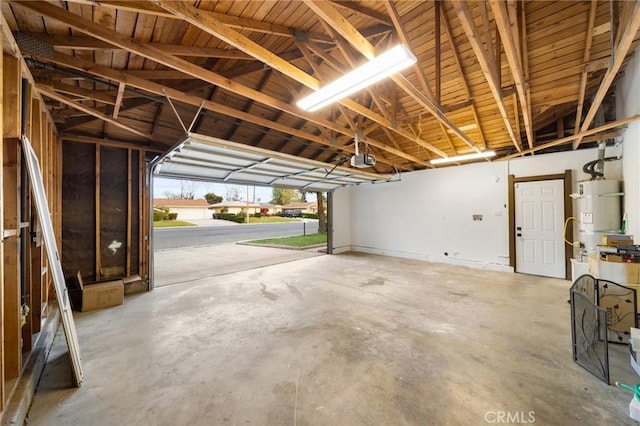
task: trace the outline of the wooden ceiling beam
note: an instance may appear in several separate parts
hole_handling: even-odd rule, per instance
[[[255,20],[202,9],[198,9],[198,13],[203,16],[210,16],[231,27],[242,30],[285,37],[294,37],[297,32],[305,32],[308,38],[323,43],[330,43],[330,40],[323,34],[311,32],[306,32],[300,29],[285,26],[262,21]],[[98,0],[96,3],[101,5],[143,14],[149,14],[171,19],[180,19],[179,17],[157,4],[151,1]]]
[[[257,91],[262,91],[268,82],[273,72],[273,69],[266,69],[261,79],[256,88]],[[236,130],[240,127],[238,124],[234,124],[225,135],[223,139],[232,141],[233,136],[235,136]],[[243,112],[248,113],[254,104],[253,100],[249,99],[245,105],[242,110]]]
[[[624,62],[627,55],[640,28],[640,0],[635,0],[633,7],[628,16],[627,24],[620,38],[613,55],[614,59],[607,70],[599,87],[595,94],[588,112],[580,128],[580,132],[583,133],[590,127],[595,116],[617,74]],[[577,149],[582,141],[582,138],[577,138],[573,144],[573,148]]]
[[[334,147],[329,141],[306,132],[296,130],[277,122],[268,120],[261,117],[239,111],[229,107],[207,100],[195,95],[191,95],[153,82],[136,77],[127,72],[115,70],[95,64],[89,61],[56,52],[53,59],[55,63],[71,68],[84,71],[94,75],[114,81],[125,83],[129,86],[160,96],[168,96],[172,99],[196,107],[203,105],[204,109],[278,131],[282,133],[314,141],[323,145]],[[380,146],[389,153],[429,168],[430,164],[416,157],[395,149],[372,139],[368,139],[369,143],[374,146]],[[351,137],[352,133],[347,129],[334,128],[333,130],[344,135]],[[322,126],[332,128],[331,123],[327,122],[327,126]]]
[[[241,34],[227,25],[215,15],[207,14],[202,14],[200,10],[184,2],[180,2],[163,0],[152,0],[152,2],[179,17],[194,26],[218,38],[233,47],[238,49],[268,65],[272,68],[282,73],[316,91],[320,86],[319,81],[294,65]]]
[[[335,0],[329,0],[335,5],[358,13],[378,22],[390,27],[394,25],[392,23],[386,15],[365,7],[360,4],[353,1]]]
[[[477,126],[483,148],[488,148],[484,135],[475,104],[471,95],[470,87],[463,69],[461,60],[458,52],[458,48],[455,42],[448,17],[444,8],[440,7],[441,21],[444,28],[452,53],[457,72],[464,88],[467,100],[471,101],[471,105],[470,105],[474,118],[475,123]]]
[[[117,93],[116,100],[114,106],[113,114],[112,115],[114,119],[117,119],[121,107],[124,94],[126,86],[125,83],[120,82]]]
[[[582,116],[586,92],[587,80],[589,71],[587,69],[587,63],[589,62],[593,36],[593,28],[594,28],[598,0],[592,0],[589,14],[583,59],[583,67],[581,74],[580,88],[577,107],[574,130],[574,134],[579,133],[580,125],[582,120]],[[610,60],[605,66],[606,68],[610,64]]]
[[[493,56],[493,52],[488,54],[485,50],[480,41],[480,37],[476,28],[472,14],[464,0],[452,0],[456,12],[462,27],[465,32],[488,84],[505,125],[506,130],[513,144],[518,151],[522,150],[512,127],[504,100],[500,84],[497,80],[496,64],[490,60],[490,56]]]
[[[351,135],[349,129],[339,128],[333,123],[314,114],[305,112],[296,107],[222,76],[183,59],[166,53],[161,50],[132,40],[131,38],[101,26],[89,20],[67,11],[50,3],[39,1],[29,1],[19,0],[11,4],[28,9],[72,27],[76,30],[90,35],[148,59],[215,85],[231,92],[254,100],[270,107],[282,110],[294,116],[306,119],[311,122],[343,134]],[[392,154],[431,168],[430,163],[413,156],[404,153],[379,141],[369,138],[368,143]],[[350,102],[348,106],[352,109],[356,108],[358,113],[368,116],[387,126],[392,126],[389,121],[354,102]],[[241,112],[230,108],[226,109],[221,105],[209,103],[210,108],[227,111],[223,115],[238,116]],[[429,147],[442,155],[447,156],[443,152],[423,141],[414,139],[413,141]],[[252,122],[263,119],[249,114],[244,114],[242,119]],[[270,126],[279,126],[285,134],[293,130],[273,122]],[[91,62],[80,70],[86,71],[99,66]],[[203,99],[198,98],[197,108]],[[123,81],[122,77],[116,81]],[[131,81],[124,81],[129,85]],[[399,133],[407,133],[399,130]]]
[[[524,155],[533,153],[545,149],[569,143],[577,139],[583,139],[588,136],[594,135],[614,128],[623,126],[627,124],[640,119],[640,114],[636,114],[636,115],[623,119],[608,123],[602,126],[559,139],[554,141],[535,146],[534,148],[525,150],[496,159],[495,161],[501,161]],[[596,138],[594,141],[606,139],[610,138],[610,133],[606,133],[599,139]]]
[[[50,98],[100,119],[103,121],[118,127],[129,132],[148,139],[151,140],[153,139],[152,135],[133,128],[115,119],[110,116],[78,103],[54,91],[49,87],[42,85],[35,85],[40,93]]]
[[[440,52],[439,39],[440,35],[439,24],[439,15],[437,15],[436,44],[436,93],[434,94],[421,66],[417,61],[412,67],[417,76],[422,89],[429,101],[438,106],[439,110],[444,113],[441,103],[440,94]],[[399,37],[402,43],[409,48],[409,50],[414,51],[414,47],[406,31],[401,19],[400,15],[395,6],[390,0],[386,0],[385,5],[388,13]],[[455,147],[442,121],[439,121],[440,128],[454,155],[458,154]],[[440,1],[436,0],[436,14],[438,14]]]
[[[239,33],[211,17],[200,16],[197,9],[185,3],[162,0],[152,0],[157,4],[169,10],[194,25],[255,57],[262,62],[281,72],[294,80],[303,84],[316,91],[320,86],[320,82],[313,77]],[[340,101],[340,103],[361,115],[374,121],[381,125],[392,128],[390,120],[347,98]],[[411,140],[423,147],[436,153],[446,158],[447,154],[420,138],[412,138]],[[280,103],[279,108],[301,117],[314,117],[318,114],[302,114],[302,111],[287,104]],[[257,100],[266,98],[263,94],[254,91]],[[385,150],[392,147],[381,143],[378,148]],[[391,129],[399,133],[406,135],[402,130]],[[430,164],[423,161],[422,164],[430,168]],[[176,67],[176,63],[172,65],[167,62],[168,66]],[[235,86],[239,86],[236,82],[230,82]],[[317,118],[309,120],[317,123]],[[362,35],[363,40],[368,43]]]
[[[139,141],[133,141],[129,142],[112,140],[105,138],[99,138],[69,133],[60,133],[60,139],[64,141],[102,145],[112,147],[130,149],[161,153],[166,151],[166,147],[162,148],[152,145],[144,145]]]
[[[51,86],[55,91],[73,96],[75,98],[86,100],[91,100],[112,105],[114,105],[116,101],[115,97],[104,92],[87,89],[74,85],[62,83],[57,81],[45,83],[42,79],[36,79],[36,83]]]
[[[346,42],[338,35],[334,31],[325,21],[320,21],[329,35],[330,34],[336,45],[344,58],[352,69],[356,67],[356,62],[354,59]],[[365,89],[381,113],[388,119],[389,115],[387,109],[384,104],[380,101],[379,96],[375,93],[371,87]],[[340,73],[344,73],[345,69],[340,69]]]
[[[317,0],[305,0],[305,2],[320,18],[328,23],[357,50],[368,59],[375,58],[375,49],[362,34],[347,21],[331,4]],[[397,75],[390,78],[417,102],[437,119],[442,122],[467,144],[475,148],[475,143],[472,141],[445,116],[437,105],[436,105],[402,76]],[[379,124],[384,125],[396,133],[399,133],[416,143],[442,157],[449,156],[443,151],[426,142],[421,137],[413,136],[397,127],[392,126],[390,121],[384,124],[378,121]]]
[[[508,4],[501,0],[489,0],[495,19],[497,28],[501,39],[517,92],[524,121],[524,125],[529,148],[533,147],[534,138],[532,124],[531,103],[529,87],[529,82],[525,80],[525,72],[523,68],[523,62],[522,51],[519,47],[517,5],[514,0],[510,0]]]
[[[40,33],[24,32],[22,34],[38,39],[50,44],[55,48],[60,49],[88,50],[90,51],[97,50],[107,52],[121,49],[103,41],[98,40],[92,37],[82,36],[70,36]],[[236,49],[226,49],[168,44],[153,42],[147,42],[148,45],[161,49],[168,53],[178,56],[246,60],[253,60],[252,57]]]
[[[256,61],[251,63],[222,72],[223,75],[228,78],[234,78],[262,70],[264,66],[263,62]],[[375,26],[365,28],[361,32],[366,38],[387,33],[391,30],[387,27],[383,27],[385,31],[381,32],[380,25],[373,25]],[[282,53],[278,55],[283,59],[292,62],[303,57],[301,53],[298,49],[293,49]],[[329,47],[324,47],[323,50],[331,50],[336,48],[333,44]],[[307,44],[320,44],[311,40],[307,39]]]

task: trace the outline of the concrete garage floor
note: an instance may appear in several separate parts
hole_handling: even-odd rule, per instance
[[[507,412],[524,422],[546,425],[633,425],[626,412],[631,395],[613,386],[606,386],[571,361],[568,281],[470,269],[373,255],[345,254],[317,257],[217,277],[191,280],[127,298],[123,306],[76,315],[86,380],[80,389],[70,388],[69,363],[64,339],[59,332],[28,418],[28,425],[307,425],[472,425],[497,423],[498,412]],[[612,380],[635,381],[625,346],[612,346]]]
[[[154,252],[154,281],[156,288],[168,285],[177,284],[242,271],[323,255],[319,248],[306,250],[298,250],[244,245],[233,243],[208,246],[188,247],[178,249],[162,250]]]

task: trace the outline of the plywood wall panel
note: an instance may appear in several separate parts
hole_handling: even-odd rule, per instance
[[[101,279],[126,275],[127,243],[127,188],[128,174],[127,167],[128,163],[127,150],[102,146],[100,156],[100,203],[99,207],[100,215],[100,260],[101,269],[99,273]]]
[[[95,146],[88,144],[69,142],[64,142],[63,146],[62,217],[62,263],[65,276],[73,277],[79,269],[84,277],[89,281],[96,276],[95,263],[95,202]]]

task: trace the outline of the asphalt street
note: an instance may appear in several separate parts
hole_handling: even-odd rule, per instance
[[[154,229],[154,249],[158,250],[198,246],[213,245],[248,240],[279,237],[299,235],[303,235],[303,222],[287,222],[285,223],[251,224],[245,225],[231,224],[227,226],[210,226],[163,228]],[[306,233],[317,233],[317,221],[310,221],[306,226]]]

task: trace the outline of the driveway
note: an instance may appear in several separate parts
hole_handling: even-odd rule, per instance
[[[162,250],[154,253],[154,287],[161,287],[174,284],[182,284],[206,278],[227,274],[319,256],[325,254],[317,248],[305,250],[293,250],[267,247],[240,245],[233,243],[208,246],[190,247]]]
[[[237,241],[297,235],[302,235],[305,225],[307,233],[315,233],[317,229],[317,220],[306,223],[301,222],[292,222],[261,224],[239,224],[227,221],[212,220],[190,220],[196,227],[159,228],[154,230],[154,286],[159,287],[188,282],[211,277],[319,256],[326,253],[326,249],[297,250],[254,246],[238,245]]]
[[[305,225],[302,221],[294,222],[255,224],[239,224],[221,220],[192,220],[198,227],[154,228],[154,250],[161,250],[185,247],[212,245],[241,241],[299,235],[304,232],[313,233],[317,232],[317,220],[309,220]]]

